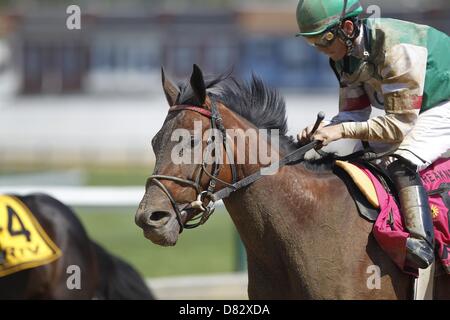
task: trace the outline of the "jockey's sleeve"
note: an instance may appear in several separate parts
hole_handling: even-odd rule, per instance
[[[382,78],[381,85],[381,90],[384,97],[384,104],[386,115],[373,118],[365,122],[342,123],[343,136],[346,138],[360,139],[368,141],[400,142],[413,127],[417,119],[422,103],[422,99],[424,88],[428,53],[426,48],[407,44],[399,44],[389,49],[385,56],[384,62],[380,69],[380,74]]]
[[[355,122],[366,121],[370,116],[372,110],[370,106],[360,110],[352,111],[344,111],[340,112],[330,120],[330,124],[333,125],[339,124],[345,122]]]
[[[370,101],[362,85],[356,86],[344,86],[340,88],[339,97],[339,112],[336,116],[332,118],[330,123],[333,125],[345,122],[357,122],[364,121],[368,120],[372,111]]]
[[[359,139],[367,141],[401,142],[407,133],[410,131],[416,120],[419,112],[414,111],[410,113],[400,114],[388,114],[384,116],[378,116],[364,122],[350,122],[342,123],[343,137],[346,138]]]

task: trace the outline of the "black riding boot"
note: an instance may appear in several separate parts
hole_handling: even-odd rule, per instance
[[[388,170],[398,190],[401,208],[404,216],[406,227],[410,234],[406,244],[407,248],[407,262],[411,267],[425,269],[434,261],[434,234],[433,223],[428,201],[428,196],[414,165],[406,159],[399,159],[388,166]]]

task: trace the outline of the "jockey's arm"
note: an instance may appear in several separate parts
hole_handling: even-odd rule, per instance
[[[350,122],[360,122],[367,121],[370,117],[372,109],[371,108],[370,101],[362,85],[356,86],[346,86],[340,88],[339,97],[339,113],[334,117],[330,120],[330,125],[336,125],[341,123]]]
[[[424,48],[403,44],[392,47],[387,53],[384,64],[380,67],[380,74],[382,77],[382,86],[381,88],[384,100],[386,115],[373,118],[366,121],[356,122],[346,122],[341,124],[344,138],[362,139],[368,141],[401,142],[413,127],[417,119],[421,107],[424,88],[427,60],[427,50]]]
[[[324,147],[330,142],[343,138],[343,125],[347,123],[360,123],[369,119],[371,112],[371,108],[370,101],[362,85],[341,86],[340,91],[340,99],[339,108],[340,112],[327,123],[326,126],[321,126],[312,137],[312,139],[320,141]],[[303,130],[300,141],[305,141],[307,137],[305,133],[309,128]]]
[[[375,141],[392,142],[394,143],[401,142],[414,125],[419,112],[414,110],[409,113],[401,114],[387,114],[384,116],[379,116],[364,122],[342,123],[343,137],[345,138],[360,139],[366,141]]]
[[[361,123],[369,119],[371,112],[371,106],[370,101],[362,85],[341,86],[340,91],[340,99],[339,108],[340,112],[334,117],[329,122],[325,127],[320,127],[312,137],[315,140],[321,141],[323,146],[325,146],[330,142],[343,138],[343,129],[341,126],[348,123]],[[302,133],[302,140],[306,140],[303,138],[305,130]]]

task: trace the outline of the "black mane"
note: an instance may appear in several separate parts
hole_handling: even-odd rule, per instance
[[[286,108],[284,99],[280,96],[278,92],[266,86],[261,79],[253,75],[250,82],[241,82],[233,78],[230,78],[224,81],[217,86],[218,91],[218,99],[235,112],[252,123],[257,127],[263,129],[278,129],[281,135],[286,135],[288,129],[287,125]]]
[[[300,146],[292,136],[287,136],[287,125],[286,106],[284,100],[277,91],[265,85],[263,81],[258,77],[253,74],[250,81],[246,82],[238,80],[233,77],[223,75],[213,78],[205,78],[205,84],[209,93],[214,95],[217,100],[220,101],[230,109],[261,129],[279,129],[280,147],[286,152],[291,152],[300,147]],[[199,104],[188,82],[179,85],[180,93],[176,104],[190,104],[197,105]],[[321,171],[324,169],[329,169],[331,162],[331,156],[327,156],[322,159],[304,162],[310,170]]]
[[[296,145],[292,136],[286,136],[288,130],[287,125],[286,108],[284,99],[279,94],[276,90],[267,87],[259,77],[252,75],[250,82],[239,81],[233,77],[221,76],[204,80],[209,92],[230,109],[261,129],[278,129],[282,143],[294,149]],[[180,85],[180,95],[177,102],[179,104],[198,104],[188,83],[184,83]]]

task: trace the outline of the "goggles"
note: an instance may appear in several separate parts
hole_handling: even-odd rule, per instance
[[[305,37],[305,38],[308,43],[309,44],[314,47],[321,47],[325,48],[331,46],[337,37],[337,36],[334,30],[328,30],[323,33],[317,36],[311,37]]]

